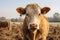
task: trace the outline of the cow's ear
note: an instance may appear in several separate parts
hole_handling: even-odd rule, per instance
[[[41,9],[41,13],[44,14],[45,14],[50,11],[50,8],[49,7],[45,7]]]
[[[26,12],[25,8],[19,7],[15,10],[20,14],[20,16],[25,14]]]

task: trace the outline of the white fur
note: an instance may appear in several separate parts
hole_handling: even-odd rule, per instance
[[[35,23],[29,23],[28,28],[29,30],[30,28],[30,24],[37,24],[37,29],[39,29],[39,24]]]

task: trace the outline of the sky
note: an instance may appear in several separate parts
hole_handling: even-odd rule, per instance
[[[17,7],[24,7],[28,4],[32,3],[36,3],[39,4],[39,5],[41,8],[46,7],[50,7],[52,9],[45,15],[48,17],[53,17],[53,14],[57,12],[60,13],[60,0],[0,0],[0,17],[13,18],[19,18],[20,17],[16,10]]]

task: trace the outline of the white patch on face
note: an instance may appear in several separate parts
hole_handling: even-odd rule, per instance
[[[37,24],[37,29],[39,29],[39,26],[38,19],[34,19],[33,21],[28,24],[28,29],[30,29],[30,24]]]
[[[41,11],[38,7],[38,12],[41,13]]]
[[[30,8],[32,7],[28,7],[26,10],[26,13],[30,13],[34,11]]]

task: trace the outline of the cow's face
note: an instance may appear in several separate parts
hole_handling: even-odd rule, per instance
[[[36,30],[34,29],[39,29],[41,18],[41,14],[45,14],[51,9],[47,7],[45,7],[41,9],[39,5],[37,4],[30,4],[25,7],[27,8],[20,8],[22,7],[18,8],[17,7],[17,11],[22,15],[22,14],[26,14],[26,17],[25,17],[28,28],[29,29]]]
[[[40,20],[41,8],[36,4],[32,4],[34,5],[27,5],[26,10],[26,18],[28,21],[27,20],[28,28],[29,29],[39,29]]]

